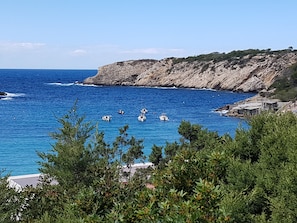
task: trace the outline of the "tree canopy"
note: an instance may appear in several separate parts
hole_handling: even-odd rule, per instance
[[[2,188],[0,210],[0,222],[143,222],[261,222],[297,222],[297,117],[292,113],[273,114],[264,113],[249,119],[249,129],[238,128],[233,138],[226,134],[222,136],[199,125],[183,121],[177,130],[181,137],[179,141],[160,146],[154,145],[148,158],[155,166],[140,170],[133,174],[130,170],[134,163],[143,162],[147,160],[143,153],[143,141],[130,136],[128,126],[119,129],[119,135],[110,146],[104,140],[104,133],[99,131],[96,127],[77,114],[76,104],[67,114],[58,120],[62,127],[51,135],[56,142],[48,152],[38,153],[41,158],[40,171],[44,177],[42,183],[36,187],[27,187],[18,192],[7,186],[7,176],[1,177],[0,186]]]

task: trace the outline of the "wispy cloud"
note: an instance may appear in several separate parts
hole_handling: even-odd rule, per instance
[[[72,56],[82,56],[87,54],[87,51],[82,49],[77,49],[73,51],[70,53]]]
[[[45,46],[47,44],[42,43],[26,42],[0,42],[0,47],[1,49],[12,50],[17,50],[22,49],[31,50],[38,49]]]
[[[181,53],[185,51],[182,49],[174,49],[158,48],[144,48],[142,49],[136,49],[121,51],[121,53],[128,54],[160,54],[177,53]]]

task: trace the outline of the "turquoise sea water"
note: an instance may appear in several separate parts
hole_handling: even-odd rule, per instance
[[[97,70],[26,70],[0,69],[0,91],[9,92],[8,97],[0,99],[0,169],[5,169],[13,175],[31,174],[38,173],[38,157],[35,151],[48,151],[54,142],[49,136],[50,132],[56,131],[60,126],[57,120],[69,111],[78,99],[78,113],[86,116],[86,120],[98,125],[100,130],[105,132],[106,141],[110,143],[118,136],[118,128],[129,125],[128,133],[139,139],[144,139],[144,152],[148,155],[153,144],[160,146],[165,145],[166,141],[171,142],[180,140],[177,129],[182,120],[186,120],[222,134],[228,133],[233,136],[238,125],[245,125],[244,121],[236,118],[225,117],[213,111],[219,107],[253,96],[253,94],[206,90],[166,88],[150,88],[115,86],[86,86],[74,83],[96,74]],[[146,122],[140,122],[136,119],[143,107],[148,109]],[[158,117],[162,113],[166,113],[169,118],[169,122],[161,122]],[[100,118],[105,115],[112,115],[112,122],[105,122]],[[125,110],[124,116],[117,113],[119,109]]]

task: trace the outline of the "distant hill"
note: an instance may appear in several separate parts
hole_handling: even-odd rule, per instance
[[[289,67],[297,63],[297,51],[291,48],[277,51],[251,49],[245,50],[233,51],[229,53],[217,53],[217,52],[184,58],[167,58],[159,60],[144,59],[140,60],[133,60],[118,62],[100,67],[97,74],[84,80],[84,84],[107,85],[147,86],[179,87],[190,88],[225,90],[244,92],[259,92],[262,90],[268,90],[276,80],[284,76]]]

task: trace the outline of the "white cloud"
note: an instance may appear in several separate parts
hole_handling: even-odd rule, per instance
[[[39,43],[23,42],[0,42],[0,49],[11,50],[24,50],[22,49],[31,50],[38,49],[46,45],[43,43]]]
[[[82,56],[88,53],[87,52],[87,51],[82,49],[78,49],[71,52],[72,57],[73,56]]]
[[[15,43],[14,45],[17,47],[29,49],[34,49],[39,48],[45,46],[45,44],[41,43],[35,43],[23,42],[21,43]]]

